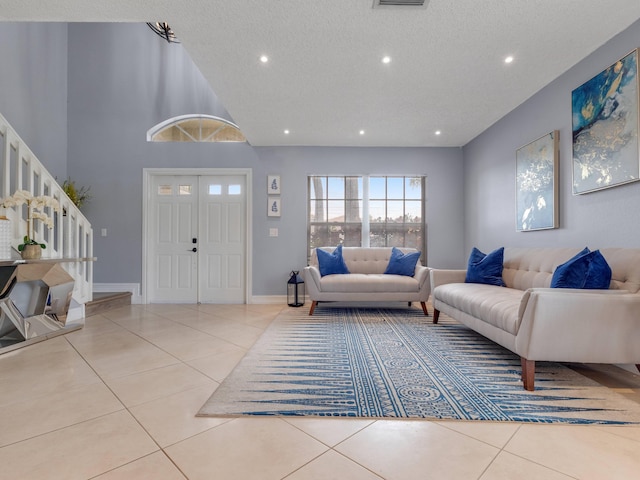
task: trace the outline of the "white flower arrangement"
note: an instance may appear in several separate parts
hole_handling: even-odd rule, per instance
[[[18,250],[22,251],[25,245],[40,245],[43,250],[47,246],[36,241],[32,237],[32,222],[35,220],[40,220],[49,228],[53,228],[54,224],[54,220],[49,216],[45,210],[47,208],[56,212],[60,210],[59,202],[55,198],[48,196],[33,196],[29,191],[23,190],[18,190],[12,195],[0,200],[0,207],[7,208],[18,207],[27,204],[27,234],[24,238],[23,243],[18,246]]]

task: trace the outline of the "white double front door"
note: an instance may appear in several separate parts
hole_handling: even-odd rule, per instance
[[[242,175],[152,175],[147,190],[147,254],[147,303],[245,303],[246,287],[245,271],[246,263],[246,228],[247,206],[246,177]]]

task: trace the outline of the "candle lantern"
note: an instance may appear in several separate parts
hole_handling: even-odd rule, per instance
[[[299,271],[291,271],[289,279],[287,283],[287,297],[288,305],[294,307],[299,307],[304,305],[305,295],[305,290],[304,281],[302,277],[299,273]]]

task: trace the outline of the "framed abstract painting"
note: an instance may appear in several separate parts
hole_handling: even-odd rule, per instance
[[[516,231],[526,231],[559,228],[558,212],[558,169],[559,147],[559,131],[556,130],[516,150]]]
[[[638,48],[624,57],[574,90],[572,94],[573,173],[573,194],[583,194],[636,181],[640,178],[640,155],[638,143],[639,108],[638,67]]]

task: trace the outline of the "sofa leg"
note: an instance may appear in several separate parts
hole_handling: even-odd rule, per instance
[[[438,310],[434,308],[433,318],[432,322],[433,324],[437,324],[438,323],[439,315],[440,314],[439,310]]]
[[[522,371],[521,378],[523,382],[524,389],[528,391],[534,391],[535,365],[535,361],[529,360],[521,356],[521,361]]]
[[[309,316],[312,316],[316,307],[318,302],[313,300],[309,311]]]
[[[428,311],[426,304],[426,302],[420,302],[421,304],[421,306],[425,316],[429,316]]]

